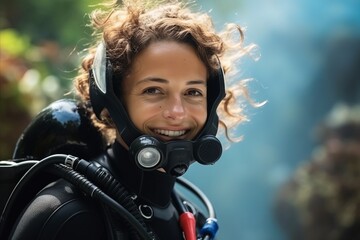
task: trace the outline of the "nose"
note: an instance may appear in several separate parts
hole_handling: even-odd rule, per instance
[[[174,96],[170,98],[169,98],[166,106],[163,112],[163,117],[167,119],[176,120],[182,120],[185,118],[186,114],[186,112],[183,101],[182,101],[181,97]]]

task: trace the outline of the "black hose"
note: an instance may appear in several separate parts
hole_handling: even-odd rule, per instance
[[[206,222],[200,231],[201,239],[204,240],[212,240],[215,236],[216,233],[218,229],[218,225],[217,223],[216,216],[214,208],[212,204],[205,194],[196,186],[189,181],[184,178],[181,178],[181,177],[176,179],[178,183],[197,196],[207,209],[209,216],[206,221]]]
[[[53,164],[62,162],[66,157],[68,155],[61,154],[57,154],[44,158],[43,160],[39,161],[30,168],[22,177],[17,183],[8,199],[1,216],[0,223],[0,235],[1,237],[6,228],[6,219],[8,219],[10,212],[10,208],[11,210],[15,201],[15,200],[21,192],[26,183],[28,183],[30,179],[45,167],[46,167]]]
[[[83,159],[72,159],[66,163],[66,165],[83,174],[90,180],[94,182],[98,186],[118,202],[132,214],[136,218],[143,228],[147,229],[149,235],[154,239],[156,239],[155,234],[149,229],[145,223],[137,206],[132,198],[130,194],[107,170],[102,167],[99,167],[94,164]]]
[[[197,196],[206,207],[210,218],[215,218],[216,216],[214,208],[211,202],[203,192],[196,186],[189,181],[184,178],[180,177],[175,180],[180,184]]]
[[[171,194],[172,200],[173,198],[173,203],[175,207],[180,214],[187,212],[187,210],[183,203],[182,204],[182,200],[181,200],[179,195],[174,191],[176,190],[173,190]]]
[[[64,178],[91,196],[102,201],[120,215],[125,221],[130,223],[142,238],[145,239],[153,240],[154,236],[149,234],[142,224],[126,209],[117,202],[110,197],[84,177],[75,171],[67,167],[59,165],[59,164],[68,162],[69,159],[74,159],[75,157],[69,155],[61,154],[54,154],[43,159],[39,161],[30,168],[23,176],[16,185],[11,194],[6,204],[0,219],[0,237],[6,228],[6,220],[8,217],[12,208],[16,198],[18,197],[26,183],[28,183],[37,173],[45,168],[52,166],[52,172],[56,175]],[[54,171],[55,168],[58,171]]]
[[[60,165],[54,165],[55,171],[59,176],[70,182],[92,197],[99,200],[104,203],[116,212],[134,228],[142,239],[147,240],[153,240],[153,238],[149,235],[147,231],[139,222],[130,212],[95,185],[82,175],[75,171],[71,169],[66,167],[66,168]]]

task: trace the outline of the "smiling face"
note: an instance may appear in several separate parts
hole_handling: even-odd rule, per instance
[[[131,120],[134,124],[142,133],[154,136],[163,141],[168,141],[176,139],[183,139],[190,140],[194,138],[204,126],[207,116],[207,89],[206,85],[207,77],[207,70],[205,65],[196,54],[195,50],[189,45],[172,41],[159,41],[151,44],[138,55],[134,60],[130,73],[124,80],[122,84],[123,92],[123,101]]]

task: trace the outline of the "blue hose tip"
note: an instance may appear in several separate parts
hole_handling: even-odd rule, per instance
[[[202,228],[201,227],[200,233],[202,237],[209,236],[210,238],[210,240],[214,238],[218,230],[219,226],[218,227],[217,219],[213,218],[208,218],[206,221],[206,222]]]

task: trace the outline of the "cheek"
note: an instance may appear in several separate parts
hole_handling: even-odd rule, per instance
[[[126,110],[130,119],[137,128],[138,128],[137,123],[139,121],[139,117],[141,116],[137,110],[139,109],[141,105],[137,108],[136,105],[138,105],[136,101],[134,101],[131,99],[127,99],[126,104],[125,102],[126,108]]]
[[[191,109],[191,111],[193,118],[197,123],[200,127],[203,127],[206,121],[207,117],[207,109],[206,105],[202,106],[199,106],[195,108]]]
[[[207,119],[207,110],[205,109],[201,115],[200,120],[198,121],[200,121],[202,126],[204,126]]]
[[[157,106],[151,106],[141,103],[134,101],[133,101],[127,105],[128,112],[130,119],[133,123],[139,130],[143,130],[144,124],[148,119],[153,118],[153,116],[159,114],[158,111],[162,109]]]
[[[130,119],[133,123],[138,129],[141,129],[141,123],[143,120],[144,115],[145,117],[145,113],[139,114],[144,110],[140,107],[142,106],[134,107],[136,106],[130,106],[133,104],[130,104],[128,110],[128,112]]]

